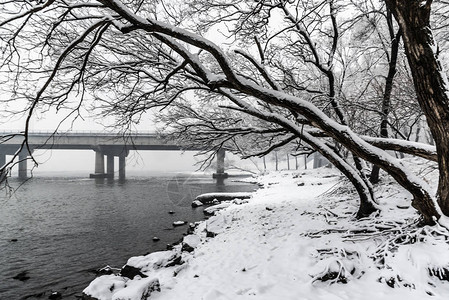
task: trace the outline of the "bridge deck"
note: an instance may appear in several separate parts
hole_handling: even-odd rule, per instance
[[[113,133],[101,132],[83,131],[81,132],[58,133],[46,132],[32,132],[28,134],[28,143],[32,149],[69,149],[73,150],[82,149],[87,149],[96,150],[100,147],[120,147],[129,150],[203,150],[199,148],[193,148],[188,145],[181,145],[169,139],[162,137],[155,133],[139,133],[128,135]],[[10,132],[0,132],[0,152],[2,148],[9,152],[9,149],[17,148],[23,143],[24,135],[14,135]]]
[[[95,172],[92,177],[114,177],[114,156],[119,158],[119,178],[125,178],[125,159],[130,150],[190,150],[199,151],[204,149],[187,145],[181,145],[171,140],[162,137],[154,133],[140,133],[129,135],[121,135],[116,133],[94,132],[75,132],[63,133],[41,132],[32,132],[28,134],[28,144],[31,151],[39,149],[93,150],[96,154],[95,165]],[[24,134],[16,134],[9,132],[0,132],[0,167],[4,165],[6,160],[6,155],[16,155],[20,148],[24,140]],[[19,154],[19,177],[23,178],[27,177],[27,156],[29,156],[28,149],[23,149]],[[227,175],[224,171],[224,149],[222,149],[217,157],[217,178]],[[105,169],[104,157],[107,156],[107,173]]]

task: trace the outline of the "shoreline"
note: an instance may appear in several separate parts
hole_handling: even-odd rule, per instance
[[[202,242],[201,238],[196,232],[201,224],[205,224],[214,213],[229,206],[224,204],[235,204],[240,205],[248,202],[251,192],[237,192],[223,193],[218,192],[212,193],[201,194],[192,200],[192,209],[197,209],[203,206],[204,220],[189,223],[177,224],[180,220],[173,223],[173,227],[185,226],[187,229],[177,241],[167,245],[165,250],[154,251],[140,256],[134,256],[128,259],[127,263],[120,269],[113,268],[106,266],[96,271],[98,275],[83,291],[79,298],[83,300],[100,300],[105,299],[104,296],[96,297],[99,291],[104,294],[108,292],[103,287],[108,286],[112,294],[111,286],[126,287],[125,282],[134,280],[136,277],[140,282],[136,286],[132,285],[135,294],[148,297],[155,291],[160,292],[160,284],[158,278],[145,279],[149,277],[143,273],[152,269],[173,268],[174,276],[183,269],[183,265],[187,262],[183,260],[182,253],[192,253],[198,245]],[[215,227],[203,230],[208,238],[214,238],[219,232],[223,224],[218,225],[214,221]],[[122,297],[123,292],[114,295],[111,299]],[[203,201],[202,205],[194,206],[195,201]],[[213,213],[207,213],[207,209],[212,209]],[[136,297],[130,296],[126,299],[133,299]],[[251,180],[248,184],[255,184]],[[247,183],[244,180],[239,183]],[[213,201],[208,201],[214,198]]]
[[[117,269],[106,266],[96,271],[98,275],[83,291],[80,297],[83,300],[100,300],[105,299],[104,294],[108,293],[105,289],[106,285],[113,294],[111,287],[126,287],[125,282],[129,282],[137,278],[140,284],[131,284],[133,291],[130,293],[121,291],[118,294],[111,295],[110,299],[119,298],[124,296],[128,299],[142,299],[145,295],[149,298],[152,292],[161,292],[159,280],[156,278],[146,279],[150,277],[142,273],[157,269],[168,268],[174,272],[174,276],[183,269],[188,260],[184,260],[182,254],[192,253],[199,244],[204,242],[196,232],[199,226],[206,223],[214,213],[227,207],[222,204],[235,204],[240,205],[248,202],[251,192],[236,192],[222,193],[211,193],[201,194],[192,200],[192,209],[197,209],[203,206],[204,220],[184,224],[180,225],[173,223],[173,227],[185,226],[187,229],[177,241],[167,245],[165,250],[154,251],[146,254],[129,258],[127,262],[121,269]],[[221,230],[222,224],[216,224],[216,222],[212,222],[214,228],[204,229],[207,238],[214,238]],[[194,206],[195,201],[200,201],[204,201],[201,206]],[[243,183],[254,184],[253,180],[247,182],[243,180],[238,182]],[[207,209],[212,209],[213,213],[206,213]],[[134,298],[136,294],[142,298]],[[215,197],[214,201],[207,201]],[[98,292],[103,294],[98,297]],[[238,176],[241,177],[251,177],[249,176]]]
[[[368,300],[387,299],[444,299],[449,292],[449,284],[437,270],[447,270],[449,245],[437,235],[427,236],[428,241],[400,245],[390,248],[381,245],[394,245],[393,241],[401,231],[405,235],[419,235],[423,232],[434,232],[432,228],[419,229],[415,225],[417,214],[410,205],[410,196],[388,178],[384,177],[376,189],[382,210],[378,215],[360,220],[354,218],[359,203],[353,188],[346,183],[336,169],[323,169],[273,172],[258,179],[263,188],[255,192],[252,199],[237,200],[216,210],[209,219],[200,222],[193,233],[184,238],[183,242],[171,251],[154,252],[148,255],[129,258],[127,264],[141,271],[131,279],[113,275],[95,280],[83,291],[100,300],[135,300],[146,299],[165,300],[188,299],[256,299],[260,300],[283,299],[317,300],[340,299],[364,299]],[[379,253],[386,256],[378,259]]]

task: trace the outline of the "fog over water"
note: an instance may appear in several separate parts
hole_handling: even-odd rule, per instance
[[[197,152],[191,151],[182,152],[180,151],[130,151],[127,160],[126,172],[143,173],[166,172],[193,172],[199,168],[195,164],[200,161],[200,157],[196,157]],[[92,150],[38,150],[33,154],[40,165],[33,171],[37,174],[45,175],[51,172],[63,172],[67,171],[72,172],[84,171],[93,172],[95,161],[95,152]],[[118,158],[115,158],[115,171],[117,171],[118,163]],[[30,162],[29,167],[32,167]]]
[[[126,170],[127,174],[142,175],[148,175],[156,173],[171,173],[180,172],[187,173],[198,171],[201,162],[206,156],[200,155],[195,151],[153,151],[130,151],[126,161]],[[77,173],[89,175],[94,172],[95,162],[95,152],[92,150],[37,150],[32,154],[39,164],[37,168],[33,168],[33,175],[46,176],[52,174]],[[263,164],[261,159],[252,159],[242,160],[237,156],[230,153],[226,153],[225,163],[228,168],[234,166],[244,169],[253,170],[263,169]],[[206,172],[211,173],[215,172],[215,160]],[[115,172],[118,177],[118,156],[115,159]],[[30,160],[28,163],[28,170],[32,170],[33,164]],[[13,170],[13,175],[17,175],[17,166]],[[7,156],[10,160],[13,156]]]

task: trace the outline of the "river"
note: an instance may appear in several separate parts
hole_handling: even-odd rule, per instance
[[[3,189],[0,199],[0,300],[31,299],[47,299],[53,290],[60,292],[64,299],[75,299],[96,275],[94,271],[107,265],[119,268],[123,266],[129,257],[165,249],[167,244],[177,241],[187,229],[185,226],[174,228],[171,223],[178,220],[192,222],[204,219],[202,208],[192,209],[190,205],[193,198],[200,193],[219,191],[237,192],[254,190],[255,186],[228,180],[219,186],[210,176],[181,174],[175,175],[166,175],[160,174],[152,176],[130,176],[123,183],[116,180],[87,179],[82,176],[45,176],[32,178],[23,183],[11,177],[10,186],[17,188],[12,196],[8,196]],[[23,271],[29,279],[21,281],[13,278]],[[156,236],[161,239],[157,243],[151,239]]]

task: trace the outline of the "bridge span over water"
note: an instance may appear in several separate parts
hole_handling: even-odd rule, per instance
[[[131,150],[159,150],[166,151],[179,150],[198,151],[203,149],[189,147],[188,145],[180,145],[171,140],[161,137],[154,133],[137,133],[130,135],[123,135],[115,133],[93,132],[73,132],[63,133],[41,132],[29,132],[28,137],[29,149],[23,149],[19,152],[21,146],[23,141],[23,135],[13,135],[12,133],[4,132],[0,134],[0,167],[5,164],[7,155],[13,155],[18,154],[18,165],[19,169],[18,174],[20,178],[25,178],[28,176],[27,171],[27,162],[29,157],[33,151],[41,149],[72,150],[93,150],[95,153],[95,161],[94,172],[89,176],[93,178],[113,178],[115,173],[114,159],[118,156],[118,171],[119,179],[124,179],[126,172],[126,158]],[[217,155],[217,170],[213,177],[220,178],[226,178],[228,174],[224,172],[224,164],[225,150],[221,149]],[[105,168],[105,156],[106,158],[106,171]]]

